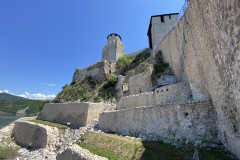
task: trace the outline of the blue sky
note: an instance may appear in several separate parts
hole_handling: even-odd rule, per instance
[[[179,12],[185,0],[83,0],[0,0],[0,92],[6,92],[34,99],[41,99],[52,98],[61,90],[63,85],[71,82],[75,68],[83,68],[95,63],[101,59],[102,50],[106,42],[107,36],[111,33],[116,33],[120,35],[125,45],[125,52],[130,53],[148,47],[147,33],[150,17],[154,15]]]

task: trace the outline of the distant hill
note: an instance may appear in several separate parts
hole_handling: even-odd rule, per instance
[[[28,100],[28,99],[21,97],[9,94],[5,93],[0,93],[0,101],[5,100]]]
[[[7,113],[16,114],[18,110],[25,109],[28,107],[28,109],[26,111],[26,115],[33,115],[37,113],[38,111],[39,105],[43,103],[45,101],[39,100],[32,100],[17,96],[12,95],[10,94],[4,93],[0,93],[0,111]]]

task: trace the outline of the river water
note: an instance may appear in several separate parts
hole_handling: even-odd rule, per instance
[[[10,123],[19,118],[21,117],[19,116],[8,114],[0,114],[0,129],[6,126]]]

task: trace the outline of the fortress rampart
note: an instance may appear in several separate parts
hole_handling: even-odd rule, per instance
[[[227,149],[228,149],[240,157],[239,147],[240,149],[240,75],[239,71],[240,65],[240,46],[239,42],[240,38],[240,2],[235,0],[223,1],[218,0],[214,1],[204,0],[191,0],[188,8],[184,15],[179,22],[178,25],[173,28],[160,43],[157,51],[161,50],[163,54],[163,58],[165,62],[169,63],[174,73],[177,77],[178,81],[189,82],[194,100],[211,98],[215,110],[217,114],[217,124],[219,137]]]
[[[102,129],[111,131],[125,135],[145,135],[147,140],[161,140],[165,142],[174,144],[194,142],[200,140],[211,140],[215,139],[216,135],[215,112],[210,102],[208,101],[199,101],[195,102],[189,102],[176,104],[160,105],[148,107],[141,107],[125,109],[116,111],[104,112],[100,114],[99,123],[99,127]]]
[[[176,83],[178,84],[169,85],[158,88],[153,92],[146,92],[139,94],[121,97],[121,98],[117,104],[116,109],[118,110],[122,109],[138,107],[143,106],[162,105],[172,102],[172,103],[189,101],[191,98],[191,91],[189,86],[187,85],[189,84],[181,83]]]

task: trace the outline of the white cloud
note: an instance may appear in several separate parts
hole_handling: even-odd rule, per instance
[[[56,84],[46,83],[41,83],[39,84],[46,85],[54,87],[56,86]]]
[[[8,92],[8,90],[0,90],[0,93],[10,93],[8,94],[19,96],[25,98],[36,100],[52,100],[57,96],[53,94],[51,95],[46,95],[39,93],[33,94],[29,94],[31,93],[26,92],[23,94],[18,95],[11,93]]]
[[[37,100],[52,100],[57,96],[55,95],[45,95],[40,93],[32,94],[31,94],[27,92],[23,93],[25,94],[17,95],[19,96],[30,99]]]
[[[27,98],[27,96],[23,94],[19,95],[17,95],[17,96],[25,98]]]
[[[0,93],[8,93],[8,90],[0,90]]]

